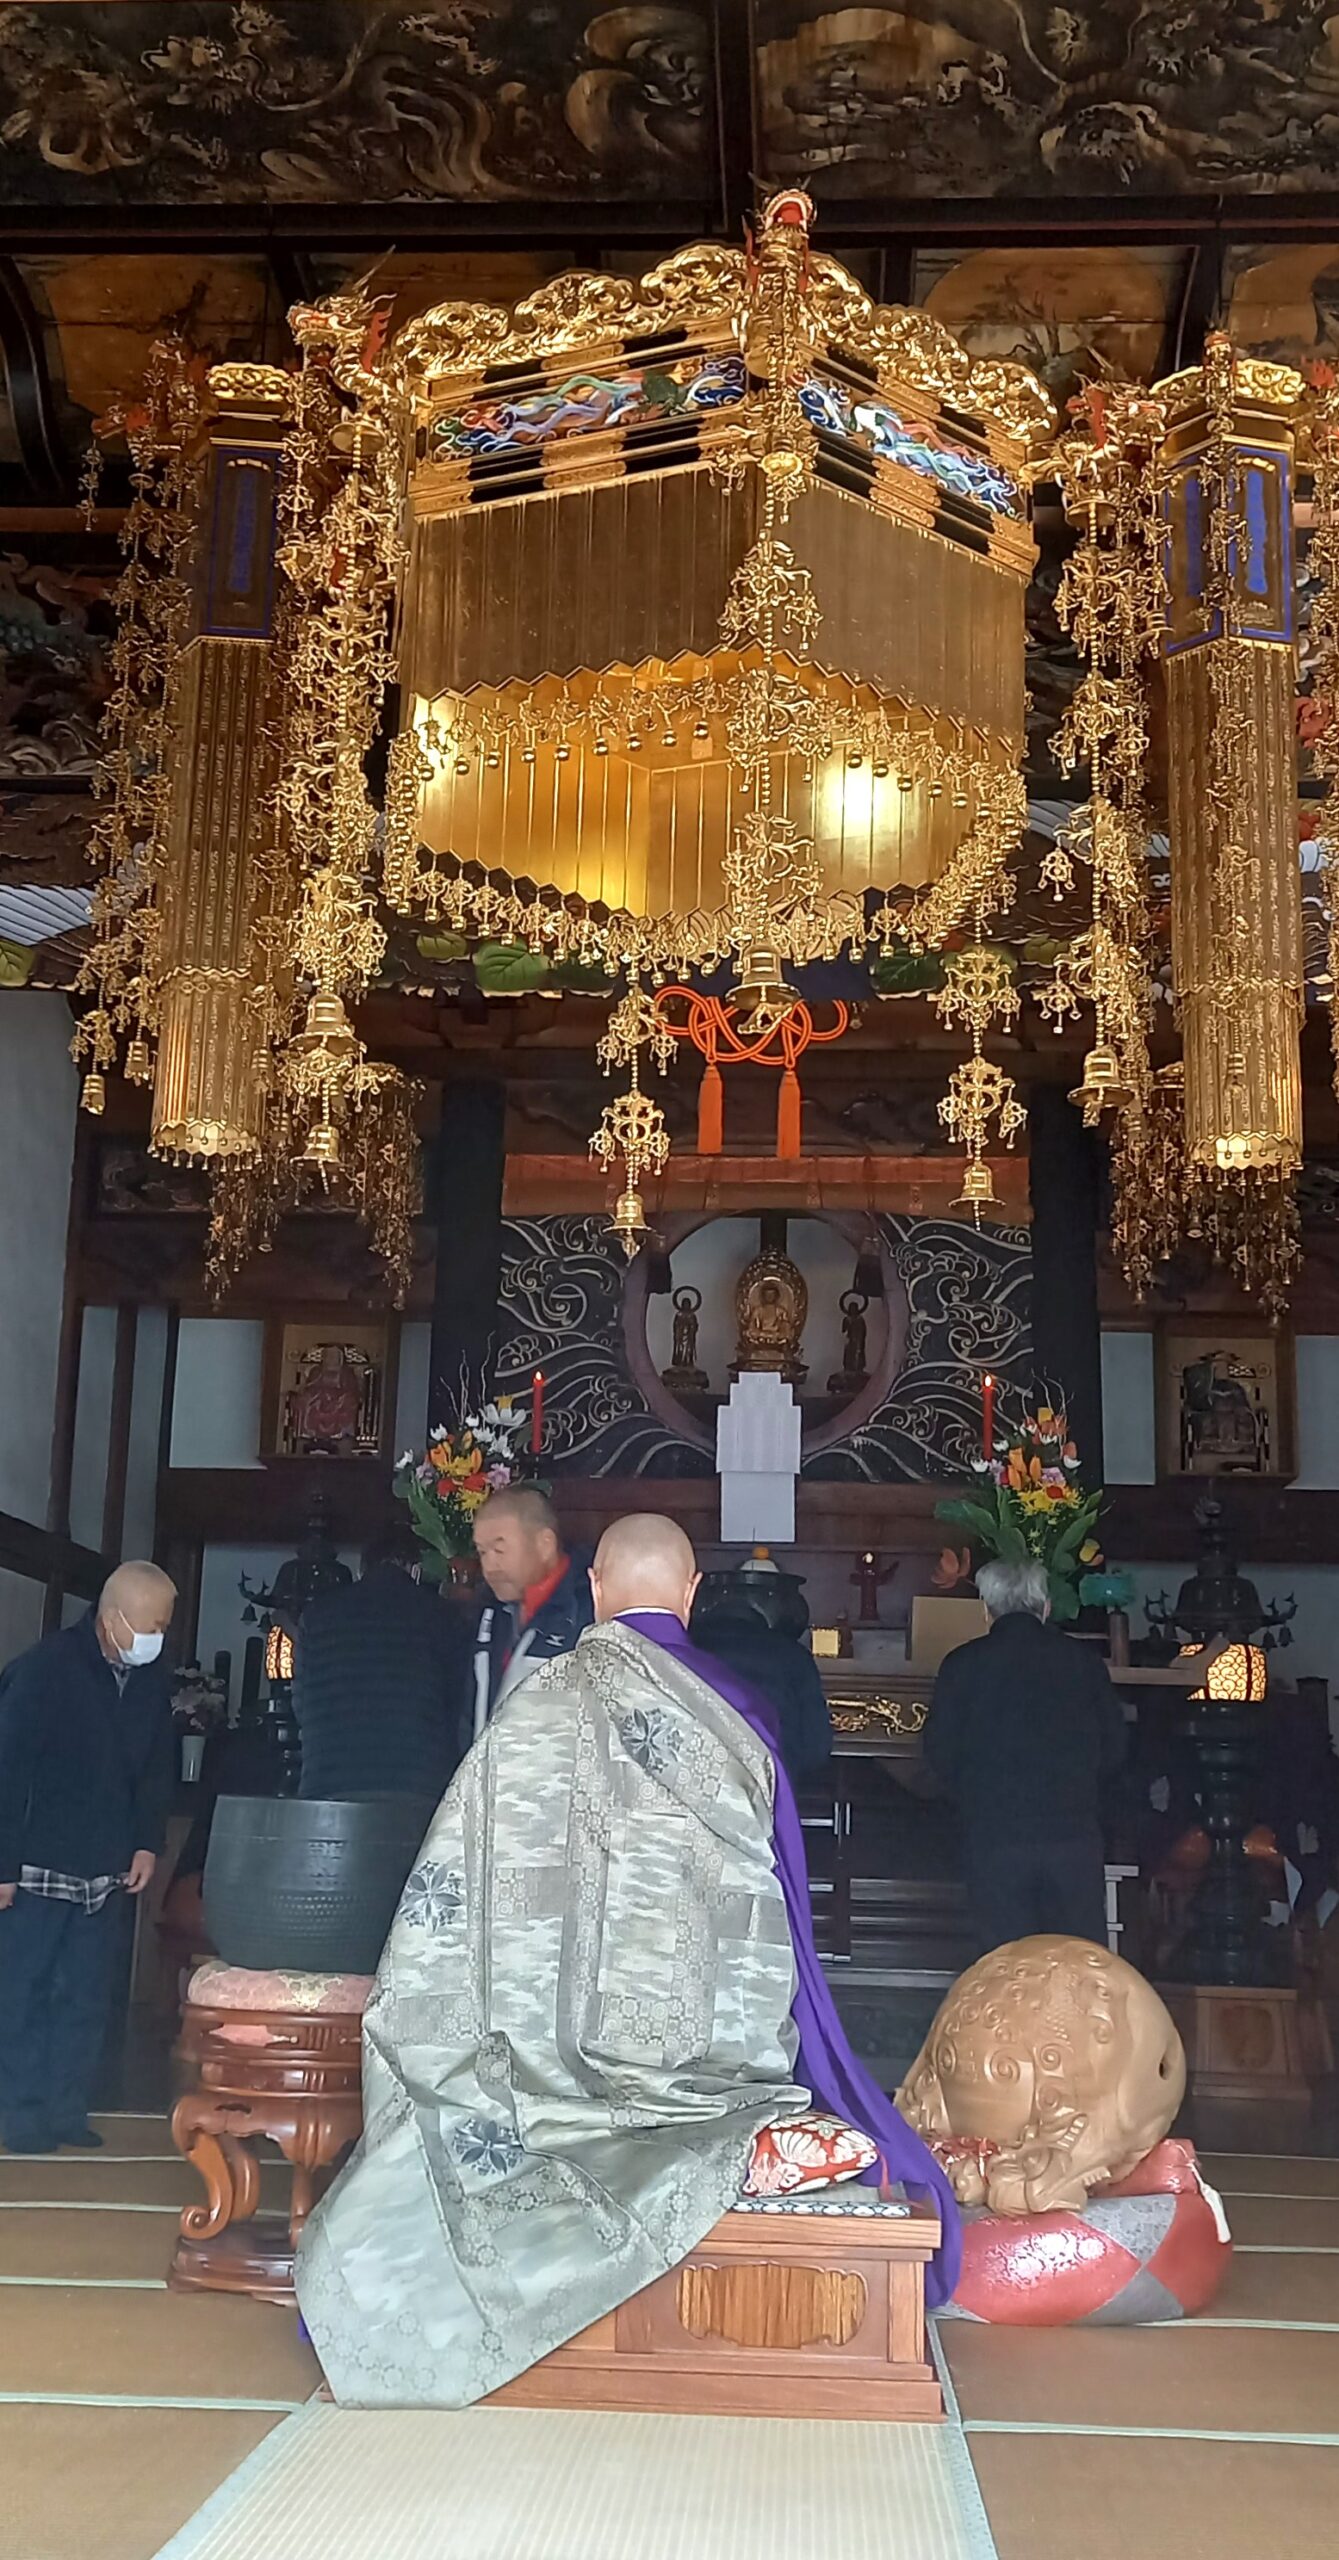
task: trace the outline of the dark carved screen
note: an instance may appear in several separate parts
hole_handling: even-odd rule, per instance
[[[888,1398],[859,1433],[804,1463],[812,1478],[909,1483],[960,1472],[978,1452],[982,1371],[989,1367],[1001,1381],[1004,1409],[1031,1388],[1030,1255],[1027,1230],[890,1217],[880,1220],[911,1315],[905,1356]],[[603,1216],[572,1215],[505,1221],[497,1380],[500,1390],[524,1394],[537,1367],[545,1376],[546,1468],[554,1475],[709,1478],[715,1471],[710,1457],[652,1413],[631,1377],[625,1344],[623,1298],[627,1266]]]

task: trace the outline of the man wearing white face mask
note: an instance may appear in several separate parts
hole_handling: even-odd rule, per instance
[[[10,2152],[37,2153],[65,2144],[96,2149],[101,2139],[88,2123],[88,2109],[106,2025],[118,1947],[117,1898],[144,1892],[162,1847],[173,1776],[169,1682],[160,1654],[177,1595],[170,1579],[150,1562],[121,1565],[107,1581],[96,1609],[17,1658],[0,1679],[0,2131]]]

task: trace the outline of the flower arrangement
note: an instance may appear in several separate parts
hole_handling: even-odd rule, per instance
[[[475,1414],[465,1414],[453,1429],[434,1428],[422,1456],[410,1449],[399,1461],[392,1478],[394,1492],[407,1505],[413,1528],[424,1550],[423,1571],[435,1580],[449,1580],[453,1564],[471,1553],[474,1517],[490,1494],[511,1484],[519,1473],[516,1444],[525,1423],[524,1411],[513,1409],[510,1398],[500,1398]]]
[[[977,1495],[940,1502],[936,1516],[966,1531],[971,1544],[960,1551],[946,1550],[935,1580],[942,1589],[969,1578],[974,1556],[1016,1562],[1035,1560],[1045,1566],[1050,1582],[1052,1617],[1063,1622],[1077,1617],[1081,1603],[1080,1578],[1102,1558],[1093,1534],[1102,1506],[1102,1492],[1085,1493],[1078,1480],[1080,1461],[1062,1409],[1042,1405],[1011,1434],[994,1442],[991,1456],[973,1461],[973,1471],[983,1481]]]

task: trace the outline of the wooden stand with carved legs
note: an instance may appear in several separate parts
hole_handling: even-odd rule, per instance
[[[175,2290],[222,2290],[283,2303],[294,2301],[293,2263],[301,2228],[336,2164],[362,2133],[360,2016],[212,2008],[186,2004],[177,2052],[198,2074],[198,2086],[180,2099],[171,2118],[174,2143],[203,2179],[206,2201],[184,2209],[168,2281]],[[260,2163],[251,2145],[262,2136],[275,2144],[293,2169],[289,2214],[259,2216]]]

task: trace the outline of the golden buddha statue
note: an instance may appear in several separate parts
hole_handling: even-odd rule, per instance
[[[735,1287],[737,1342],[732,1378],[746,1372],[773,1372],[797,1387],[808,1373],[801,1354],[808,1303],[807,1286],[799,1269],[783,1251],[765,1247],[746,1265]]]

